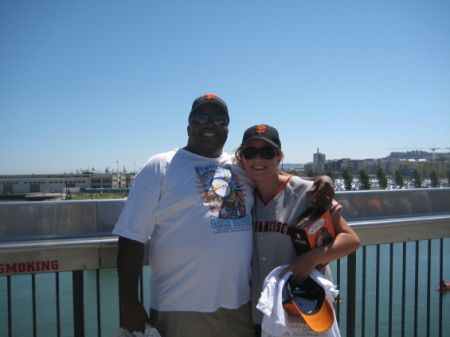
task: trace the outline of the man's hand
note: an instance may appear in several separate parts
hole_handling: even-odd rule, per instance
[[[314,183],[310,190],[305,191],[308,194],[314,194],[313,197],[312,202],[314,206],[324,208],[329,205],[334,197],[335,193],[334,188],[335,188],[333,180],[327,175],[324,175],[314,178]]]
[[[123,306],[122,311],[122,320],[123,322],[122,327],[132,333],[135,332],[145,332],[145,322],[148,321],[148,317],[147,313],[145,309],[141,303],[138,302],[133,305]]]

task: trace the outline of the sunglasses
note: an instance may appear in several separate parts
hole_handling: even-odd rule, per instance
[[[203,124],[207,124],[210,119],[212,119],[213,123],[218,126],[227,126],[228,124],[228,119],[224,116],[210,116],[202,114],[198,114],[200,115],[195,115],[191,117],[191,121],[195,121],[196,123]]]
[[[276,156],[278,155],[278,151],[273,147],[269,146],[265,146],[259,149],[255,147],[247,147],[243,149],[242,154],[243,158],[248,160],[250,159],[254,159],[258,154],[264,159],[272,159]]]

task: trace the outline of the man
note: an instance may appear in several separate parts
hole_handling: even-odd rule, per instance
[[[231,156],[222,151],[228,135],[229,114],[225,102],[213,94],[207,94],[196,99],[189,114],[188,143],[184,148],[156,155],[150,159],[136,177],[126,204],[113,233],[119,235],[118,252],[118,270],[121,293],[123,327],[131,331],[144,331],[144,322],[148,319],[146,310],[138,300],[138,280],[144,253],[144,244],[149,240],[149,260],[152,268],[151,281],[151,306],[150,321],[163,337],[217,336],[236,337],[254,336],[254,328],[251,317],[250,290],[252,243],[251,209],[253,205],[253,184],[240,165],[234,164]],[[309,192],[315,194],[315,198],[327,202],[334,195],[331,179],[321,178],[316,181],[315,188]]]

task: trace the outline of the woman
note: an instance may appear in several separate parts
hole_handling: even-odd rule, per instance
[[[246,130],[244,134],[242,144],[236,151],[236,159],[242,162],[244,169],[256,185],[256,196],[252,214],[253,218],[254,238],[253,271],[252,279],[253,299],[256,304],[260,296],[264,279],[275,268],[282,265],[290,265],[281,272],[280,277],[292,270],[294,282],[302,282],[311,274],[317,265],[344,257],[357,249],[360,243],[358,236],[340,215],[341,206],[334,200],[328,207],[332,216],[333,227],[336,235],[333,241],[305,253],[297,257],[287,228],[288,224],[313,205],[311,201],[311,195],[304,193],[312,186],[312,182],[304,180],[298,177],[288,175],[277,169],[283,157],[278,131],[273,127],[266,125],[256,125]],[[253,306],[253,319],[256,324],[261,325],[263,315]]]

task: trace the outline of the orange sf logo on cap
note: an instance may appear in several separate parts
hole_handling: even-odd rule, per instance
[[[259,134],[264,133],[266,130],[266,126],[262,125],[258,125],[256,128],[256,132]]]
[[[205,97],[207,99],[211,99],[215,98],[215,94],[214,94],[208,93],[210,94],[206,94]]]

